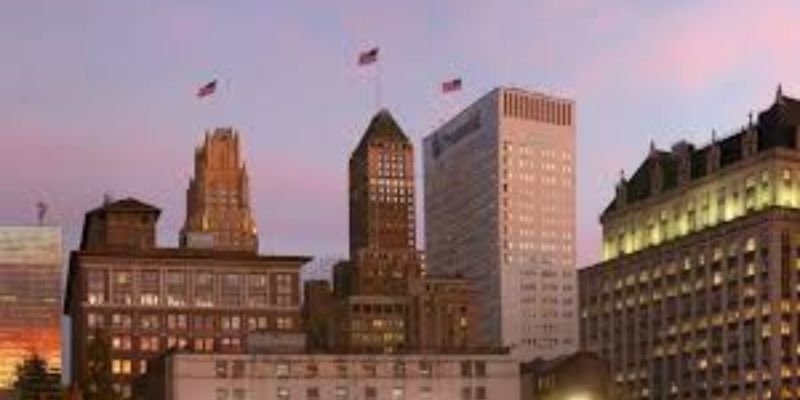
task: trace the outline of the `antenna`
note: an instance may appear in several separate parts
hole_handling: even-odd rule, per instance
[[[40,201],[36,203],[37,215],[38,224],[39,226],[43,226],[46,215],[48,208],[47,204],[42,201]]]

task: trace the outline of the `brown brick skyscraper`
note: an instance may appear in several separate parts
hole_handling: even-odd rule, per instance
[[[211,134],[206,134],[204,144],[195,151],[195,175],[190,182],[187,192],[187,217],[181,233],[181,246],[257,252],[258,242],[255,224],[250,210],[248,177],[245,166],[240,155],[239,136],[232,128],[218,128]]]
[[[388,111],[384,109],[375,115],[350,158],[349,167],[349,183],[350,255],[357,272],[352,276],[351,287],[360,294],[406,295],[410,284],[420,279],[420,270],[416,247],[413,147],[410,141]]]

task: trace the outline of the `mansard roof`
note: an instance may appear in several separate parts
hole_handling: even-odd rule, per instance
[[[745,127],[731,135],[699,148],[689,145],[689,180],[697,180],[707,175],[710,152],[713,147],[718,145],[721,169],[737,163],[743,159],[744,137],[748,129],[754,129],[757,135],[757,153],[774,148],[795,148],[797,144],[795,132],[800,124],[800,100],[784,96],[779,88],[775,102],[767,109],[759,113],[757,120],[751,127]],[[663,178],[661,192],[667,192],[678,187],[678,173],[679,157],[676,152],[652,149],[650,153],[628,180],[623,182],[627,195],[626,204],[634,204],[656,195],[650,173],[651,168],[660,168]],[[614,198],[602,213],[603,216],[618,209],[617,202]]]

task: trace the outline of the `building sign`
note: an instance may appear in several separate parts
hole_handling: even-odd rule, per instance
[[[466,121],[450,132],[446,133],[443,132],[438,134],[433,137],[432,148],[433,157],[438,158],[441,153],[451,146],[459,142],[465,137],[481,128],[481,115],[479,111],[475,111]]]

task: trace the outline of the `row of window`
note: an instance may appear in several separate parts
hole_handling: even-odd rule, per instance
[[[142,314],[137,317],[126,313],[119,313],[105,314],[97,312],[88,312],[86,316],[86,326],[91,329],[107,327],[121,329],[131,329],[136,327],[143,331],[152,330],[161,330],[165,328],[169,330],[186,330],[191,329],[197,331],[239,331],[245,329],[249,331],[269,329],[290,330],[295,327],[294,318],[285,316],[274,317],[260,316],[252,316],[244,317],[237,315],[226,315],[222,316],[178,314]]]
[[[376,400],[380,398],[387,398],[393,400],[398,400],[413,399],[406,396],[406,386],[395,386],[388,390],[388,397],[380,396],[378,388],[373,386],[364,386],[363,397],[359,397],[356,391],[346,386],[336,386],[333,392],[333,400],[346,400],[362,398],[366,400]],[[310,400],[322,400],[322,391],[317,387],[311,387],[303,389],[281,386],[276,389],[276,399],[281,400],[301,399]],[[216,393],[216,400],[247,400],[247,391],[242,388],[217,388]],[[484,400],[488,398],[486,388],[482,386],[476,387],[463,387],[461,393],[461,400]],[[413,398],[421,400],[435,400],[434,389],[429,386],[422,386]]]
[[[332,367],[335,376],[339,378],[368,378],[387,377],[402,378],[408,376],[410,371],[409,367],[415,365],[413,375],[429,379],[435,375],[436,363],[429,361],[422,361],[411,363],[397,361],[390,364],[386,363],[382,364],[383,368],[378,364],[373,362],[365,362],[361,364],[360,372],[353,364],[343,363],[334,363]],[[279,378],[301,377],[306,378],[315,378],[320,376],[320,365],[313,362],[299,362],[280,361],[273,363],[263,363],[273,368],[274,377]],[[244,378],[247,372],[247,362],[243,360],[217,360],[214,364],[214,376],[221,379],[228,378],[237,379]],[[460,376],[465,378],[472,377],[482,378],[487,376],[487,366],[485,361],[476,361],[466,360],[459,363]]]

